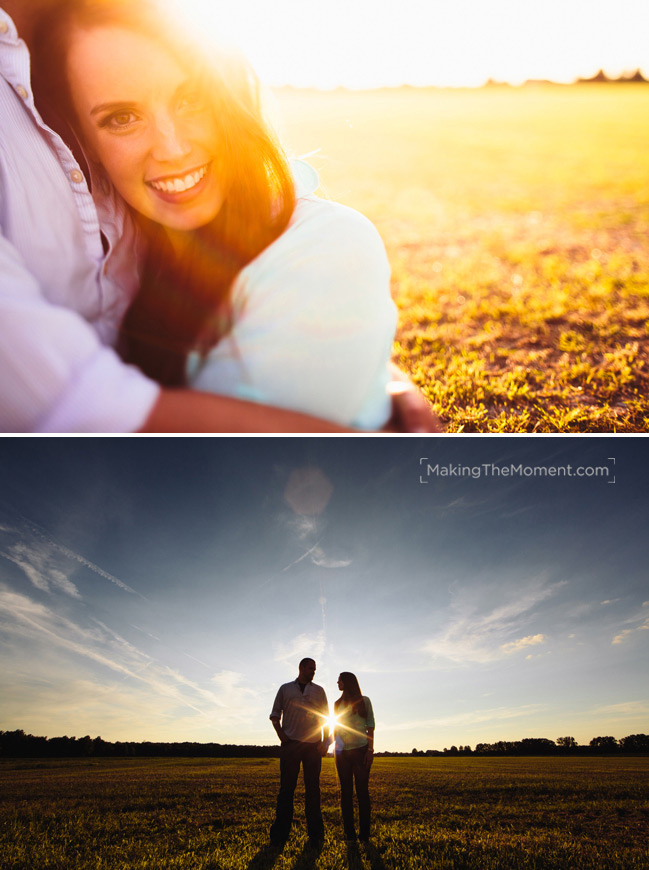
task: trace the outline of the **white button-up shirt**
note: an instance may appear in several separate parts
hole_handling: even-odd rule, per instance
[[[137,286],[135,236],[125,208],[102,178],[91,179],[98,196],[95,205],[81,167],[60,137],[45,125],[35,107],[30,80],[30,56],[10,17],[0,7],[0,432],[130,432],[142,427],[157,398],[160,388],[134,367],[125,365],[112,349],[122,317]],[[102,245],[100,226],[107,241],[107,254]]]
[[[325,691],[322,687],[311,682],[305,685],[302,692],[297,679],[291,682],[281,685],[276,696],[270,716],[270,720],[281,720],[282,727],[288,738],[302,742],[315,743],[322,739],[322,727],[328,727],[329,710]]]

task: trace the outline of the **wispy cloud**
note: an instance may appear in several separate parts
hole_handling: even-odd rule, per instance
[[[544,634],[536,634],[536,635],[524,637],[508,643],[501,645],[501,650],[506,654],[514,653],[525,649],[531,646],[534,646],[545,643],[547,639]]]
[[[649,629],[649,615],[646,610],[649,606],[649,602],[643,602],[640,612],[626,620],[625,624],[629,626],[618,633],[611,641],[612,645],[618,645],[623,643],[630,639],[635,634]]]
[[[325,635],[324,629],[312,634],[302,633],[296,636],[286,643],[275,644],[273,657],[275,661],[283,663],[292,668],[297,668],[298,662],[303,658],[308,656],[317,660],[323,654],[325,647]]]
[[[611,714],[622,717],[630,717],[645,716],[649,714],[649,700],[641,700],[637,701],[630,701],[609,705],[605,705],[594,708],[593,713],[598,715],[605,714]]]
[[[407,731],[412,729],[427,728],[438,728],[450,726],[459,726],[463,727],[490,722],[503,721],[535,715],[545,710],[547,706],[540,704],[530,704],[517,707],[502,707],[474,710],[447,716],[401,722],[394,724],[381,724],[381,729],[391,732]]]
[[[295,565],[299,563],[305,559],[311,556],[318,548],[318,543],[312,545],[308,550],[293,561],[283,569],[283,573],[287,571]]]
[[[314,564],[320,567],[335,569],[336,568],[343,568],[349,566],[352,562],[352,558],[334,558],[327,556],[321,547],[317,546],[312,550],[311,559]]]
[[[23,543],[17,543],[0,552],[0,556],[14,564],[22,570],[33,586],[43,592],[50,593],[57,591],[75,598],[82,598],[77,587],[57,564],[48,548],[36,545],[31,547]]]
[[[455,593],[447,623],[444,629],[422,645],[422,649],[436,660],[458,663],[486,663],[529,646],[544,642],[546,636],[540,633],[519,637],[522,628],[530,622],[538,605],[552,597],[566,582],[550,583],[541,578],[530,580],[517,586],[502,582],[497,585],[481,584],[478,591],[477,586],[464,587]]]
[[[4,587],[0,587],[0,622],[6,640],[28,645],[32,652],[32,661],[39,657],[34,651],[40,649],[48,650],[50,657],[56,653],[64,655],[69,663],[66,669],[74,671],[74,661],[82,665],[103,670],[102,680],[108,680],[107,671],[130,685],[139,685],[142,696],[137,709],[145,707],[151,697],[164,700],[170,709],[189,710],[202,717],[214,717],[214,724],[233,721],[244,722],[249,714],[254,694],[238,684],[243,676],[230,671],[221,671],[203,683],[187,678],[180,670],[168,667],[142,651],[119,633],[101,621],[92,619],[89,625],[84,625],[44,604]]]
[[[46,592],[58,591],[73,597],[81,597],[77,586],[70,580],[68,575],[71,571],[70,561],[83,566],[127,592],[143,598],[138,592],[123,581],[57,540],[47,531],[31,520],[21,517],[22,522],[16,527],[2,526],[0,531],[13,537],[13,541],[0,550],[0,555],[20,567],[35,587]]]

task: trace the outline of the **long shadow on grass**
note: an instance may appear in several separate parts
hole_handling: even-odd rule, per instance
[[[367,843],[364,847],[365,852],[369,860],[370,864],[371,870],[386,870],[386,866],[382,859],[380,852],[373,844]],[[352,866],[350,862],[350,867]]]
[[[248,865],[247,870],[268,870],[274,865],[282,850],[282,847],[276,846],[271,844],[267,844],[256,854]]]
[[[347,844],[347,860],[350,870],[364,870],[364,865],[357,844]]]
[[[319,857],[320,851],[313,848],[307,844],[294,863],[292,870],[313,870],[316,866]]]

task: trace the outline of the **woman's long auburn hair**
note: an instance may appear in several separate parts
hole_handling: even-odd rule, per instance
[[[179,34],[176,20],[172,23],[155,0],[64,0],[39,20],[34,49],[34,83],[44,100],[56,106],[74,129],[78,130],[66,72],[68,47],[75,30],[119,26],[160,42],[182,65],[196,71],[218,121],[229,193],[214,221],[188,234],[186,250],[174,253],[162,226],[134,212],[134,217],[146,239],[148,252],[142,268],[139,290],[122,323],[119,349],[122,357],[165,386],[185,386],[187,355],[194,350],[204,355],[227,332],[231,324],[230,291],[237,274],[286,229],[294,209],[295,191],[288,161],[262,111],[259,82],[246,60],[238,52],[218,50],[210,57],[198,43]]]
[[[351,707],[352,712],[356,713],[366,719],[367,712],[357,677],[352,672],[341,672],[339,677],[343,684],[342,696],[334,702],[334,713],[337,714],[339,710]]]

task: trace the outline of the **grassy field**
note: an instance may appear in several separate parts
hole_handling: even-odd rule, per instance
[[[118,870],[167,870],[301,870],[350,868],[370,870],[457,868],[464,870],[555,870],[612,870],[649,867],[649,758],[545,759],[415,758],[375,760],[371,782],[374,822],[373,841],[355,851],[342,841],[336,775],[331,758],[324,761],[322,785],[326,840],[320,855],[306,848],[300,785],[297,796],[296,828],[282,852],[268,846],[268,829],[273,817],[279,772],[277,760],[170,759],[36,761],[7,760],[0,762],[0,867],[15,870]]]
[[[393,294],[401,315],[394,358],[420,385],[451,432],[639,432],[649,430],[649,85],[581,85],[469,90],[400,90],[371,93],[308,93],[281,91],[276,94],[283,138],[294,156],[321,149],[308,160],[319,170],[325,195],[361,210],[379,227],[393,267]]]

